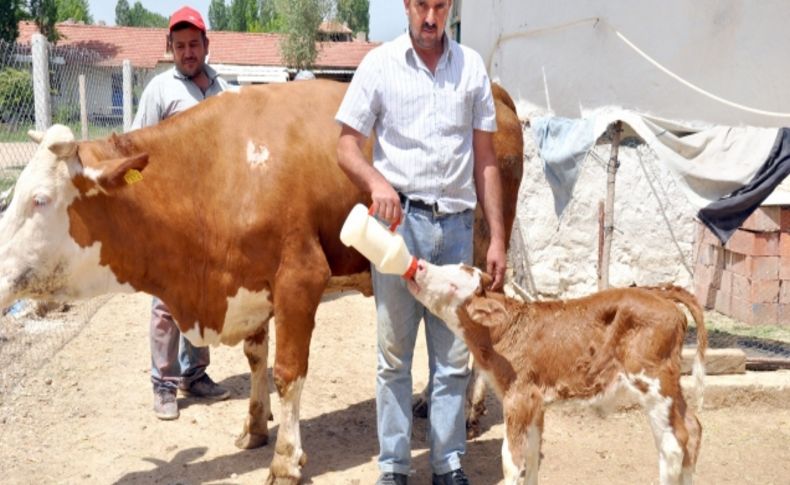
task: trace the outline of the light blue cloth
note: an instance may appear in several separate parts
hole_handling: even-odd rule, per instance
[[[426,310],[409,292],[402,277],[379,273],[371,266],[377,313],[378,336],[376,397],[378,434],[380,446],[379,465],[381,471],[408,474],[410,470],[410,441],[412,433],[412,377],[411,370],[415,344],[421,319],[424,319],[429,363],[429,431],[430,461],[434,474],[444,474],[461,467],[461,457],[465,451],[466,438],[465,417],[465,393],[469,375],[467,346],[441,320]],[[407,206],[403,222],[397,231],[402,235],[411,254],[434,264],[471,263],[472,255],[474,211],[470,210],[451,215],[436,216],[430,211]]]
[[[555,209],[555,213],[559,216],[570,201],[573,189],[577,180],[581,164],[597,138],[593,130],[593,122],[589,119],[572,119],[557,117],[541,117],[533,119],[531,123],[534,136],[539,148],[540,155],[544,162],[544,173],[553,193]]]

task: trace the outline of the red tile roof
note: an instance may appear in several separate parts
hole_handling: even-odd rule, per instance
[[[103,65],[121,65],[124,59],[130,60],[133,66],[143,68],[153,68],[160,62],[172,62],[165,54],[167,28],[143,28],[59,23],[57,28],[62,37],[57,46],[79,47],[95,51],[105,58]],[[208,36],[210,43],[210,62],[216,64],[255,65],[262,66],[283,66],[278,46],[281,36],[277,34],[209,31]],[[378,43],[353,41],[355,42],[321,42],[315,68],[330,69],[353,69],[360,63],[365,54],[378,45]],[[29,44],[31,37],[37,30],[35,24],[28,22],[20,22],[18,43]]]

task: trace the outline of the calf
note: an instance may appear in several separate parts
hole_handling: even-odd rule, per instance
[[[492,278],[478,269],[463,265],[435,266],[420,260],[414,280],[408,283],[411,293],[466,342],[478,368],[483,373],[502,402],[505,424],[502,458],[505,483],[537,483],[544,412],[544,404],[559,400],[582,399],[595,404],[605,404],[623,389],[636,395],[647,412],[659,455],[660,484],[690,483],[700,447],[701,427],[693,409],[686,404],[680,385],[681,352],[687,326],[686,317],[675,303],[685,304],[697,324],[697,352],[694,368],[699,406],[704,375],[704,353],[708,342],[700,305],[690,293],[678,287],[612,289],[574,300],[522,303],[487,290]]]

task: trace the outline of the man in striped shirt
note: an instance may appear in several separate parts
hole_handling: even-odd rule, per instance
[[[335,118],[343,126],[338,144],[338,163],[355,184],[371,194],[373,213],[388,224],[401,221],[398,230],[413,255],[437,265],[472,261],[474,207],[479,201],[492,233],[487,255],[487,271],[494,276],[493,288],[502,287],[506,261],[500,178],[493,148],[493,133],[496,129],[494,103],[486,70],[479,54],[449,39],[444,29],[453,0],[403,0],[410,27],[407,33],[371,51],[359,66]],[[410,456],[412,379],[411,369],[414,347],[420,320],[424,318],[430,370],[430,460],[433,471],[432,484],[465,484],[469,482],[460,465],[465,449],[464,394],[468,379],[468,349],[440,320],[426,310],[409,293],[401,277],[378,273],[372,266],[378,330],[377,409],[380,478],[377,484],[406,484],[411,468]],[[374,128],[376,132],[372,167],[365,159],[361,149]]]

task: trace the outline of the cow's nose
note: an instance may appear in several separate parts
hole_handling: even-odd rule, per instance
[[[424,260],[419,260],[417,266],[417,273],[422,273],[426,271],[427,270],[427,266]]]

